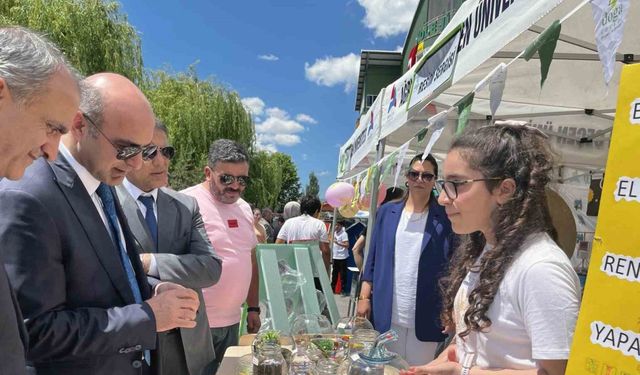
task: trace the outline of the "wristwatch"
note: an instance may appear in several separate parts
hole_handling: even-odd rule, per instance
[[[261,313],[260,307],[248,307],[247,310],[247,312],[255,312],[259,314]]]
[[[460,375],[470,375],[470,372],[471,368],[469,367],[463,367],[465,366],[461,367],[461,370]]]

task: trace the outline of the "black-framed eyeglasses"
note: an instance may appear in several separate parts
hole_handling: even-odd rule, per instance
[[[431,182],[435,177],[434,173],[428,172],[419,172],[411,169],[407,172],[406,176],[410,181],[414,182],[420,179],[426,182]]]
[[[228,174],[220,174],[219,179],[220,183],[226,186],[232,184],[237,181],[241,186],[247,186],[250,181],[250,177],[248,176],[236,176]]]
[[[499,177],[495,178],[482,178],[478,179],[456,180],[440,180],[436,181],[436,189],[440,194],[443,190],[447,196],[451,200],[455,200],[458,196],[458,186],[479,181],[487,181],[502,180],[505,178]]]
[[[136,156],[141,153],[143,160],[149,160],[154,157],[152,155],[156,153],[157,147],[156,145],[138,146],[119,146],[114,143],[109,137],[107,137],[91,118],[86,114],[82,113],[83,117],[109,142],[116,151],[116,158],[119,160],[126,160]]]
[[[153,160],[158,154],[162,154],[166,159],[171,160],[175,155],[175,149],[173,146],[159,147],[156,146],[156,150],[149,155],[148,160]]]

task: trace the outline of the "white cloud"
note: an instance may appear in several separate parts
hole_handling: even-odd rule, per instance
[[[404,48],[403,45],[398,45],[397,47],[396,45],[395,52],[402,52]]]
[[[358,0],[358,2],[365,10],[365,17],[362,21],[366,27],[373,30],[376,37],[381,37],[386,38],[397,35],[404,34],[409,30],[419,0]]]
[[[291,118],[288,112],[278,107],[267,107],[264,101],[257,97],[242,99],[243,105],[252,113],[255,125],[256,137],[256,145],[257,149],[272,152],[276,152],[278,146],[293,146],[302,142],[301,138],[297,133],[305,132],[305,127],[299,122],[299,114],[295,120]],[[309,116],[312,121],[313,119]]]
[[[344,85],[345,92],[351,91],[356,85],[359,71],[360,57],[353,53],[340,57],[334,57],[330,56],[322,59],[316,59],[312,65],[305,61],[305,75],[306,79],[319,85],[331,87],[338,85]]]
[[[326,170],[322,171],[321,171],[315,174],[319,177],[326,176],[330,174],[330,172]]]
[[[309,115],[303,113],[296,115],[296,120],[299,122],[305,123],[316,124],[319,122]]]
[[[258,55],[258,59],[266,61],[278,61],[279,59],[279,57],[272,54],[269,54],[265,55]]]
[[[304,131],[304,126],[297,122],[286,117],[282,118],[280,117],[270,116],[260,124],[256,124],[256,133],[279,134],[285,133],[287,134],[298,133]]]
[[[305,153],[303,153],[302,156],[302,160],[306,161],[307,159],[308,161],[308,155]]]
[[[250,98],[245,98],[241,100],[242,103],[247,110],[254,116],[261,116],[264,112],[265,105],[264,101],[257,97],[248,97]],[[256,120],[258,119],[253,119]]]

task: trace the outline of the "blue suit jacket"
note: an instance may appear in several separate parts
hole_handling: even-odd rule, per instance
[[[442,206],[432,199],[429,205],[429,212],[422,242],[422,251],[419,262],[419,268],[417,281],[415,326],[416,336],[420,341],[442,342],[446,336],[442,334],[442,327],[439,320],[439,316],[441,309],[441,298],[438,286],[438,280],[446,271],[452,247],[453,234],[450,223]],[[374,229],[372,233],[371,243],[363,273],[362,280],[372,282],[373,287],[372,302],[372,322],[376,330],[384,332],[390,328],[392,311],[395,261],[395,244],[396,232],[405,203],[401,202],[391,202],[382,206],[378,212]]]
[[[155,318],[148,304],[136,304],[119,253],[83,184],[66,160],[61,154],[52,165],[41,159],[30,166],[21,180],[15,182],[4,180],[0,183],[0,240],[4,265],[13,286],[24,317],[29,336],[28,363],[36,369],[38,375],[142,375],[144,370],[141,360],[144,349],[156,349],[156,329]],[[143,271],[135,243],[118,203],[116,206],[127,246],[128,254],[135,271],[143,299],[149,299],[151,288]]]

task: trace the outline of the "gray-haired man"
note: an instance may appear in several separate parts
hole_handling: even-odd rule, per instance
[[[22,177],[26,168],[36,159],[41,156],[49,160],[56,159],[60,136],[66,132],[78,108],[80,97],[78,83],[72,70],[59,50],[43,37],[27,29],[18,27],[0,28],[0,134],[0,148],[3,152],[0,156],[0,178],[17,179]],[[0,364],[0,374],[26,374],[25,355],[28,339],[21,312],[10,284],[4,267],[0,267],[0,350],[2,357]],[[16,266],[8,262],[5,267],[9,270]]]

